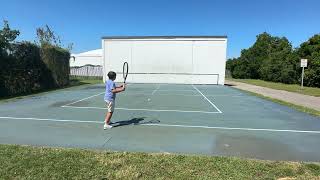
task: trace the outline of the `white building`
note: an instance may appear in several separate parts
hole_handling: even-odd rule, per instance
[[[122,69],[124,61],[129,63],[129,74],[126,81],[136,83],[165,83],[188,84],[218,84],[223,85],[225,78],[226,53],[227,45],[227,36],[128,36],[124,37],[120,36],[102,37],[102,51],[104,74],[104,80],[107,79],[107,72],[112,71],[118,72],[117,80],[122,82]]]
[[[70,63],[70,67],[76,67],[74,66],[80,67],[78,66],[93,65],[98,65],[102,66],[103,65],[102,54],[102,49],[95,49],[97,50],[93,50],[77,54],[71,54]]]
[[[93,50],[77,54],[71,54],[70,61],[70,75],[77,76],[93,76],[102,77],[103,75],[103,71],[102,64],[103,66],[102,53],[102,49],[95,49],[97,50]]]

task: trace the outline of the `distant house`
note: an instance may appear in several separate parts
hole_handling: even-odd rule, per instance
[[[102,49],[95,49],[97,50],[93,50],[77,54],[71,54],[70,61],[70,75],[75,76],[93,76],[102,77],[103,75],[103,71],[102,67],[103,67],[102,53]]]
[[[102,66],[103,65],[102,54],[102,49],[95,49],[97,50],[93,50],[85,52],[84,52],[77,54],[71,54],[70,63],[70,67],[78,67],[88,65],[98,66]]]

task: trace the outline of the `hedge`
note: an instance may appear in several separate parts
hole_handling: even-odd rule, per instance
[[[69,66],[70,53],[66,50],[59,47],[54,46],[47,44],[46,44],[42,46],[41,51],[41,57],[43,61],[51,72],[54,80],[55,85],[58,87],[62,87],[67,85],[69,84],[70,64]]]
[[[12,50],[8,53],[0,53],[0,97],[12,96],[26,94],[49,89],[61,87],[68,85],[69,81],[69,59],[70,55],[67,51],[60,48],[48,46],[44,48],[41,48],[35,44],[28,42],[26,42],[12,44]]]

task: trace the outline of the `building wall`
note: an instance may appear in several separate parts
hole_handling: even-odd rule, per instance
[[[118,73],[118,81],[122,81],[122,68],[123,62],[127,61],[129,64],[129,72],[128,81],[138,83],[171,83],[194,84],[224,84],[227,38],[174,38],[172,39],[102,39],[104,68],[105,76],[111,70]]]

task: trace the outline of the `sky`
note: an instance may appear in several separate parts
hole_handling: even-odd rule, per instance
[[[60,36],[65,47],[70,43],[74,44],[72,52],[77,53],[101,48],[101,37],[106,36],[142,36],[199,35],[211,35],[215,36],[224,35],[228,36],[228,42],[227,57],[230,58],[240,56],[241,50],[250,47],[255,41],[257,35],[263,32],[267,32],[274,36],[287,37],[294,47],[298,47],[303,42],[315,34],[320,33],[320,0],[314,0],[202,0],[84,0],[5,0],[0,3],[0,21],[7,20],[12,28],[20,31],[20,35],[17,40],[20,41],[24,40],[33,41],[36,39],[36,28],[45,26],[47,24],[54,32]]]

